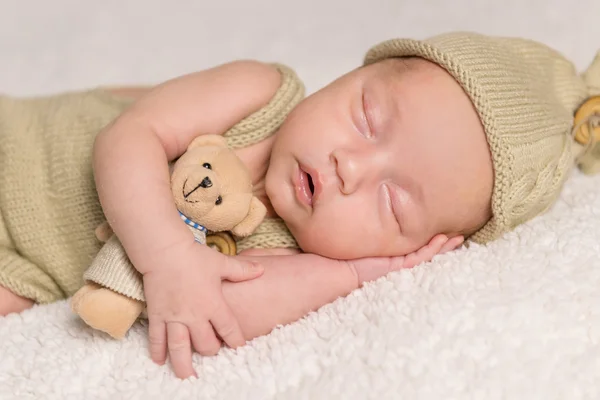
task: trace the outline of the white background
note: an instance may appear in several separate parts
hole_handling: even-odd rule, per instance
[[[542,41],[556,48],[574,61],[579,68],[587,66],[600,44],[600,1],[596,0],[411,0],[218,0],[101,0],[0,0],[0,92],[18,95],[32,95],[107,84],[151,84],[185,73],[235,59],[248,58],[286,63],[297,71],[311,92],[343,73],[359,65],[366,50],[379,41],[397,36],[421,38],[448,30],[473,30],[491,34],[524,36]]]

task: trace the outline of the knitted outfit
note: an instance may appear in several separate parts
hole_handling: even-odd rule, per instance
[[[0,96],[0,284],[17,294],[33,300],[37,303],[49,303],[72,296],[83,284],[83,275],[102,246],[93,232],[105,219],[98,198],[94,183],[92,165],[92,148],[96,135],[125,110],[131,101],[118,98],[102,90],[92,90],[31,99],[21,99]],[[231,148],[241,148],[257,142],[273,134],[304,95],[304,87],[293,71],[277,63],[282,79],[281,86],[269,104],[240,122],[224,134]],[[295,247],[296,243],[282,221],[275,218],[266,218],[253,235],[237,242],[238,251],[249,248]]]
[[[493,191],[491,220],[469,239],[475,242],[484,243],[497,238],[506,232],[542,213],[554,203],[575,161],[585,173],[597,172],[600,167],[600,139],[586,148],[572,139],[574,113],[589,96],[600,95],[600,51],[584,75],[579,75],[572,64],[559,53],[542,44],[526,39],[487,36],[468,32],[457,32],[436,36],[422,41],[407,39],[395,39],[386,41],[372,48],[365,57],[366,65],[391,57],[420,57],[440,65],[459,82],[474,104],[485,130],[492,157],[495,178]],[[584,122],[590,131],[598,125],[599,106],[595,116],[590,114]],[[600,128],[596,127],[596,134],[600,136]]]

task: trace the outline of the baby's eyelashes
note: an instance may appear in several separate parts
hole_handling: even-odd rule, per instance
[[[392,217],[396,222],[399,228],[401,235],[402,233],[402,220],[401,216],[402,200],[402,196],[394,187],[394,185],[386,184],[382,184],[383,191],[387,205]]]
[[[362,107],[360,118],[361,122],[361,130],[363,134],[366,138],[372,138],[373,134],[372,125],[370,121],[370,111],[369,104],[366,98],[364,90],[363,92],[361,101]]]

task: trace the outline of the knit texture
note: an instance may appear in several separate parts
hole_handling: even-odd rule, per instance
[[[437,36],[421,41],[409,39],[395,39],[386,41],[372,48],[365,57],[365,65],[392,57],[417,56],[436,63],[448,71],[461,85],[476,108],[486,133],[494,168],[494,185],[491,204],[493,216],[489,222],[469,239],[475,242],[484,243],[496,239],[506,232],[547,210],[555,201],[574,163],[573,141],[571,135],[574,111],[589,96],[592,88],[597,90],[600,79],[600,63],[597,58],[584,77],[578,75],[573,65],[559,53],[542,44],[527,39],[493,37],[467,32],[457,32]]]
[[[127,108],[131,101],[118,98],[102,90],[92,90],[31,99],[0,97],[0,284],[17,294],[32,299],[37,303],[48,303],[72,296],[84,284],[83,275],[94,259],[102,245],[94,236],[94,229],[105,220],[94,185],[92,165],[92,149],[95,136]],[[290,111],[303,97],[303,86],[293,71],[277,63],[282,79],[281,86],[271,101],[263,108],[244,119],[225,134],[230,145],[237,148],[255,143],[274,133]],[[268,219],[258,230],[267,230],[269,226],[281,229],[266,236],[282,238],[269,241],[285,247],[297,247],[296,243],[283,224]],[[130,282],[131,274],[126,274],[124,281]]]
[[[287,116],[291,111],[304,97],[304,86],[292,69],[280,64],[274,64],[281,74],[281,82],[280,87],[272,99],[267,105],[241,121],[228,130],[224,135],[227,139],[228,147],[235,149],[242,148],[258,142],[266,138],[276,132],[284,121]]]
[[[113,235],[100,250],[91,265],[85,272],[83,276],[85,281],[95,282],[111,289],[116,292],[139,301],[145,301],[143,289],[143,280],[140,274],[131,263],[124,248],[116,235]]]
[[[0,284],[18,294],[42,303],[58,300],[75,292],[82,285],[82,273],[100,247],[94,236],[94,229],[104,218],[94,189],[91,152],[95,135],[123,111],[127,103],[115,101],[101,91],[90,91],[65,94],[34,99],[20,99],[0,97],[0,210],[2,215],[0,245]]]
[[[287,228],[284,222],[278,218],[266,218],[264,222],[258,227],[252,235],[238,240],[237,243],[237,247],[238,251],[253,248],[299,248],[294,238]]]
[[[143,280],[140,274],[131,263],[124,248],[116,235],[112,235],[110,239],[102,247],[89,268],[84,272],[84,280],[94,282],[117,292],[121,294],[139,301],[145,302],[145,298],[143,288]],[[205,231],[199,230],[187,225],[198,244],[206,244],[206,236]]]

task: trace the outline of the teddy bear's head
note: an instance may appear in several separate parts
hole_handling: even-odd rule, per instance
[[[233,151],[228,147],[225,139],[218,135],[201,135],[190,144],[187,150],[173,165],[171,176],[171,188],[177,208],[188,218],[214,232],[223,231],[230,231],[235,235],[244,237],[251,234],[262,221],[266,213],[266,207],[253,195],[251,177],[246,167]]]

